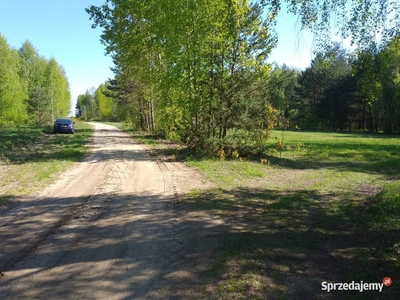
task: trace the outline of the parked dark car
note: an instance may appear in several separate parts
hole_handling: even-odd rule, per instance
[[[74,134],[74,122],[70,119],[57,119],[54,123],[53,129],[53,133],[69,133]]]

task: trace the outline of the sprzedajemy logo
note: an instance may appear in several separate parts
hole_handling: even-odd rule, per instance
[[[353,281],[349,283],[335,283],[327,282],[325,281],[321,283],[321,289],[328,292],[335,291],[357,291],[361,292],[366,291],[373,291],[373,290],[377,291],[382,292],[383,287],[389,287],[392,283],[392,279],[389,277],[385,277],[382,281],[382,283],[364,283],[363,281],[357,282]]]

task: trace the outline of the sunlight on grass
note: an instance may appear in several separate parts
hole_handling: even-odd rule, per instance
[[[206,177],[208,179],[216,183],[221,186],[239,186],[243,184],[243,180],[246,180],[256,178],[264,178],[266,175],[265,168],[266,167],[258,163],[246,161],[247,162],[233,161],[222,161],[210,159],[198,161],[194,160],[188,162],[188,165],[195,168],[203,173]]]
[[[266,143],[266,148],[273,149],[275,146],[276,138],[280,138],[283,134],[283,141],[293,149],[297,149],[300,142],[302,146],[300,151],[283,151],[283,157],[290,158],[299,156],[304,160],[309,162],[323,160],[327,162],[346,163],[344,164],[355,163],[363,164],[374,162],[383,162],[391,158],[399,158],[397,149],[400,145],[399,139],[393,136],[389,136],[374,134],[327,133],[291,131],[275,131],[271,134],[271,138]]]

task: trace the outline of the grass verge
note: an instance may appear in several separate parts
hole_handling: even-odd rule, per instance
[[[22,196],[41,189],[51,182],[57,174],[64,171],[74,162],[83,158],[86,154],[88,150],[86,146],[90,141],[93,131],[90,125],[77,121],[75,125],[76,130],[74,134],[51,134],[51,127],[30,127],[10,128],[0,129],[0,205],[4,203],[9,199],[15,197]]]

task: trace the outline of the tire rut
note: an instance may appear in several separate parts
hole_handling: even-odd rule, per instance
[[[27,298],[32,299],[42,298],[53,299],[69,298],[80,299],[145,299],[186,298],[191,295],[199,296],[199,274],[204,268],[206,259],[216,246],[207,239],[204,228],[209,226],[202,221],[203,216],[185,217],[188,213],[185,206],[179,200],[179,178],[185,177],[185,169],[180,165],[160,160],[149,154],[146,148],[138,144],[127,135],[108,125],[97,125],[92,148],[93,152],[81,167],[66,174],[63,183],[70,187],[63,189],[58,182],[44,194],[52,205],[48,209],[54,213],[65,210],[59,217],[50,220],[52,225],[45,230],[46,234],[36,236],[35,242],[29,242],[13,260],[6,261],[6,271],[0,281],[0,298],[5,299]],[[65,202],[65,207],[59,210],[58,205]],[[11,220],[5,227],[13,224]],[[175,176],[178,170],[180,177]]]

